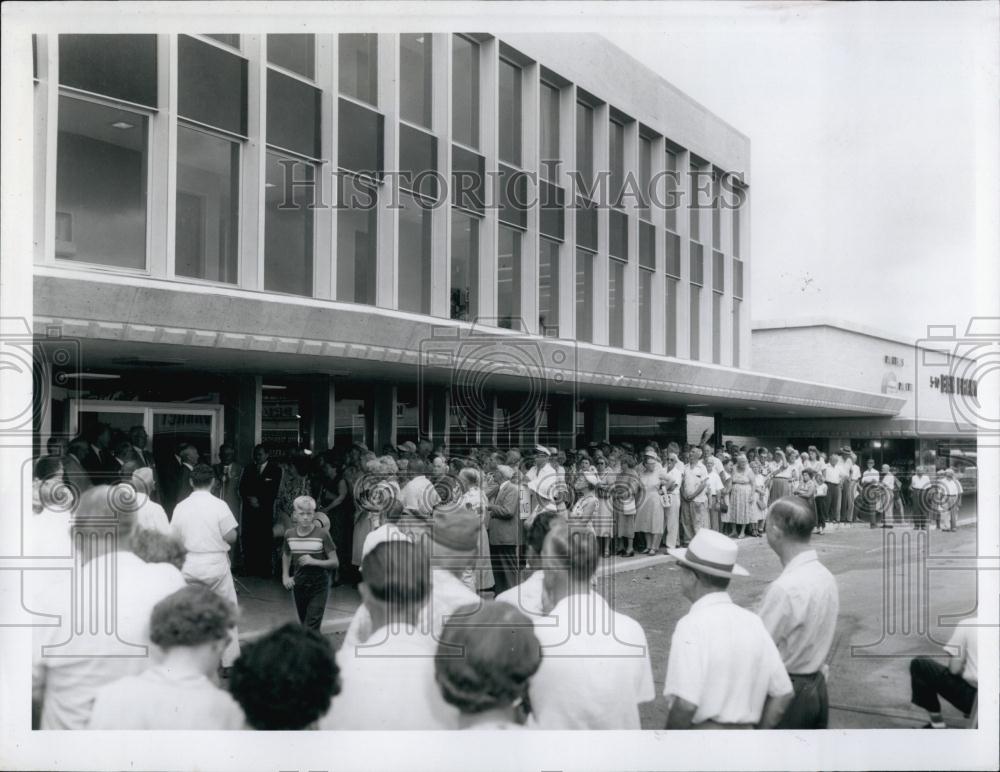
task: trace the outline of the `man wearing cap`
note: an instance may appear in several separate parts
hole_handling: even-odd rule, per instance
[[[697,531],[709,525],[708,498],[708,472],[706,466],[701,462],[702,450],[696,446],[691,448],[688,463],[682,475],[680,521],[682,543],[689,543]]]
[[[528,483],[533,482],[540,476],[553,473],[549,463],[551,454],[549,449],[541,445],[536,445],[535,451],[534,467],[528,471],[527,476]]]
[[[775,727],[792,697],[793,689],[777,648],[760,618],[733,603],[727,591],[733,575],[746,576],[747,572],[736,563],[737,545],[723,534],[706,528],[696,533],[688,548],[669,550],[681,567],[681,586],[683,594],[692,604],[689,613],[678,621],[671,641],[664,692],[668,702],[667,729],[766,729]]]
[[[499,487],[494,500],[486,506],[490,514],[488,531],[492,565],[495,583],[494,590],[497,595],[516,585],[518,580],[517,546],[520,527],[519,514],[519,490],[513,479],[515,472],[510,466],[500,464],[494,470],[495,479],[499,481]]]
[[[480,602],[481,598],[460,579],[464,571],[473,566],[477,555],[479,532],[481,523],[477,513],[457,503],[435,505],[432,518],[428,523],[414,524],[410,529],[413,542],[429,553],[432,560],[430,602],[423,607],[418,624],[419,630],[438,636],[448,616],[461,606]],[[342,650],[349,651],[360,644],[368,642],[373,630],[372,619],[366,606],[362,605],[356,612],[346,632]]]
[[[816,521],[812,511],[801,499],[790,496],[779,499],[770,506],[767,517],[766,537],[769,546],[778,555],[783,567],[782,573],[770,586],[764,596],[758,613],[776,645],[794,689],[794,696],[776,729],[825,729],[828,724],[828,700],[825,666],[833,641],[839,607],[839,594],[835,578],[819,561],[816,551],[810,548],[810,538]]]
[[[168,563],[146,563],[130,550],[136,512],[120,487],[96,486],[83,493],[72,522],[77,552],[75,559],[97,583],[79,599],[83,608],[74,606],[70,572],[55,571],[49,587],[37,598],[36,612],[53,615],[56,624],[33,627],[33,707],[41,711],[39,729],[86,729],[98,688],[126,676],[137,675],[151,665],[149,623],[152,609],[159,601],[186,585],[180,570]],[[85,623],[90,616],[112,625],[113,635],[86,634]],[[106,600],[113,595],[116,604],[109,608]]]
[[[542,664],[531,680],[529,688],[533,726],[547,730],[576,729],[640,729],[639,704],[653,700],[655,694],[646,636],[640,624],[630,617],[614,611],[591,584],[599,562],[599,549],[594,532],[571,528],[559,517],[545,538],[542,551],[543,579],[543,606],[547,616],[533,618],[536,634],[542,650]]]

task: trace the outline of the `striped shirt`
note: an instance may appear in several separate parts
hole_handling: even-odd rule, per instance
[[[295,578],[321,571],[327,571],[328,569],[312,565],[301,566],[301,557],[308,555],[320,560],[326,560],[335,550],[334,544],[328,532],[319,525],[314,523],[311,530],[304,536],[300,535],[296,528],[288,529],[285,534],[283,549],[285,554],[290,555],[293,574]]]

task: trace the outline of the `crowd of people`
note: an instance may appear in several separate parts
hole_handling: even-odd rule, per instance
[[[862,471],[849,448],[837,453],[709,445],[592,445],[584,450],[479,448],[452,457],[429,441],[407,442],[377,455],[358,443],[344,453],[296,451],[279,464],[259,445],[244,468],[227,444],[211,466],[189,444],[177,448],[172,461],[153,467],[140,426],[105,460],[104,426],[38,461],[32,532],[43,554],[91,549],[82,560],[115,560],[117,581],[128,585],[117,597],[118,640],[151,647],[152,657],[113,657],[103,650],[54,658],[43,653],[64,641],[71,619],[64,586],[48,586],[38,599],[39,611],[61,612],[62,625],[39,629],[34,675],[36,725],[45,728],[365,729],[480,728],[639,728],[639,706],[656,698],[645,632],[639,623],[614,609],[597,588],[601,559],[668,552],[682,569],[681,590],[692,606],[672,634],[664,693],[670,728],[823,728],[828,720],[825,671],[838,615],[837,584],[809,544],[813,536],[860,519],[874,527],[900,525],[899,484],[891,469]],[[234,572],[279,578],[292,595],[299,620],[240,647]],[[746,573],[737,563],[739,539],[765,538],[785,568],[755,612],[736,606],[727,592],[731,580]],[[922,529],[945,513],[953,529],[959,497],[921,470],[911,480],[913,527]],[[355,584],[362,601],[336,655],[320,629],[331,583]],[[114,522],[115,540],[69,539],[71,534],[107,527]],[[931,705],[928,668],[920,665],[921,705]]]

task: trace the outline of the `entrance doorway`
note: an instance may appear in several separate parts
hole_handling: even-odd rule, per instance
[[[180,443],[188,443],[197,448],[201,463],[214,463],[216,450],[221,442],[222,405],[197,406],[175,403],[149,403],[135,402],[121,403],[99,400],[72,400],[70,425],[74,434],[84,434],[96,423],[107,423],[113,432],[127,434],[133,426],[142,426],[149,437],[147,450],[151,451],[155,462],[159,464],[169,457]]]

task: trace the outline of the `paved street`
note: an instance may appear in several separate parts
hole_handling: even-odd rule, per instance
[[[917,727],[926,722],[926,716],[909,704],[908,662],[911,656],[941,652],[935,641],[946,642],[950,636],[949,623],[975,612],[975,572],[962,568],[976,552],[974,517],[971,510],[962,514],[965,525],[956,533],[929,532],[928,566],[929,636],[918,635],[918,610],[925,605],[912,590],[903,603],[904,572],[908,574],[910,587],[916,588],[915,533],[909,527],[874,531],[863,524],[830,530],[813,541],[823,563],[837,576],[841,603],[838,629],[830,662],[831,728]],[[614,572],[613,592],[617,609],[641,621],[649,642],[657,693],[662,692],[670,637],[677,621],[689,607],[679,590],[679,570],[670,557],[661,556],[617,560],[605,569]],[[275,582],[243,580],[239,589],[244,622],[240,637],[250,638],[279,623],[296,619],[290,596]],[[730,589],[737,604],[753,608],[782,567],[763,538],[740,541],[740,560],[752,576],[735,580]],[[339,647],[339,639],[359,601],[356,590],[337,588],[329,600],[323,629]],[[666,716],[664,700],[660,697],[642,707],[643,728],[663,728]],[[905,553],[904,544],[910,546],[911,563],[899,559],[884,576],[886,547]],[[946,704],[945,719],[953,726],[961,725],[963,718]],[[898,620],[894,634],[882,638],[885,620]],[[885,608],[896,608],[896,613],[887,615]]]

